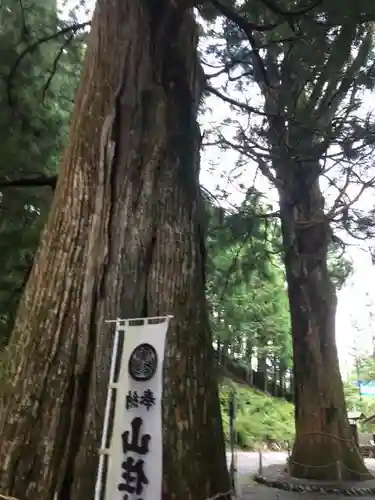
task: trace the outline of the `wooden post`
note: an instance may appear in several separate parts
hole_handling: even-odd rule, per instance
[[[258,470],[258,475],[261,476],[262,474],[263,469],[262,458],[262,451],[260,448],[258,454],[259,455]]]
[[[358,448],[359,448],[359,444],[358,429],[356,423],[351,423],[350,426],[351,431],[354,442],[357,447]]]

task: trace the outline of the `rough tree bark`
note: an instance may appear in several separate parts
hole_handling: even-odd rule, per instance
[[[196,119],[199,91],[197,81],[197,32],[191,13],[178,10],[176,3],[122,0],[99,0],[93,20],[84,69],[73,113],[68,144],[63,160],[51,212],[21,304],[4,363],[6,382],[2,384],[0,396],[0,491],[27,500],[52,500],[54,493],[61,500],[92,498],[106,391],[112,335],[103,320],[109,318],[173,314],[175,318],[169,332],[165,377],[164,434],[164,499],[205,499],[229,489],[211,337],[208,327],[204,288],[204,237],[200,221],[200,204],[198,180],[198,133]]]
[[[315,166],[311,163],[304,166],[289,163],[284,169],[279,167],[278,173],[283,187],[280,191],[280,200],[285,260],[292,323],[296,433],[296,438],[289,466],[292,475],[299,478],[322,479],[368,479],[369,475],[357,448],[351,438],[347,417],[342,382],[339,368],[335,336],[336,293],[327,269],[327,255],[331,234],[329,222],[324,214],[324,200],[320,191],[318,177],[320,165],[317,161]],[[311,183],[306,179],[315,179]]]

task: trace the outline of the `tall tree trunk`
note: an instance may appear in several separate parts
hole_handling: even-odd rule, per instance
[[[253,383],[253,374],[252,363],[254,347],[252,338],[250,338],[250,334],[248,334],[249,336],[246,341],[246,351],[245,358],[248,370],[249,377],[248,378],[248,382],[251,386]]]
[[[222,352],[222,357],[224,357],[224,358],[229,355],[229,351],[230,345],[229,341],[225,339],[222,344],[222,349],[221,354]]]
[[[261,346],[258,350],[257,369],[257,371],[261,374],[263,390],[267,392],[268,384],[268,380],[267,359],[266,348],[265,346]]]
[[[279,364],[278,377],[280,390],[282,396],[286,391],[286,377],[287,369],[283,360],[280,360]]]
[[[336,294],[327,269],[327,255],[331,232],[323,210],[324,202],[317,180],[302,192],[297,190],[297,181],[302,175],[300,165],[296,166],[293,179],[290,165],[286,167],[283,182],[284,189],[280,191],[280,199],[285,258],[292,326],[294,369],[294,381],[296,421],[296,439],[291,459],[291,472],[293,476],[314,479],[368,479],[369,476],[357,448],[351,439],[345,405],[342,382],[339,368],[335,337]],[[311,177],[306,172],[306,178]]]
[[[99,0],[94,16],[84,68],[71,123],[69,144],[63,158],[51,213],[19,310],[5,362],[7,381],[0,393],[0,491],[27,500],[51,500],[56,491],[60,500],[92,499],[103,418],[112,335],[104,321],[108,318],[174,314],[174,319],[169,332],[165,376],[164,409],[164,499],[206,499],[229,489],[211,337],[208,326],[204,289],[204,247],[198,179],[198,139],[196,119],[199,92],[197,82],[197,32],[191,13],[179,11],[174,3],[133,2],[129,0]]]
[[[275,354],[273,357],[273,371],[272,375],[273,389],[273,395],[276,396],[280,395],[281,393],[279,389],[278,383],[279,379],[279,373],[278,360]]]

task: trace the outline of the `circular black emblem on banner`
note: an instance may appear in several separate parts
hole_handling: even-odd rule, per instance
[[[130,355],[128,367],[129,373],[132,379],[136,381],[149,381],[155,375],[158,361],[156,349],[151,345],[147,343],[142,343],[137,346]]]

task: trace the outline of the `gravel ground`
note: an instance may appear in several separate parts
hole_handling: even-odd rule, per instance
[[[301,493],[284,491],[257,484],[251,478],[254,472],[251,469],[248,474],[240,474],[238,480],[238,498],[242,500],[319,500],[328,496],[334,500],[349,498],[345,495],[335,494]],[[267,464],[263,471],[263,474],[269,476],[277,476],[281,468],[280,461],[279,459],[276,464],[270,464],[270,456],[265,455]],[[366,464],[375,477],[375,459],[367,459]],[[368,486],[375,487],[375,478],[374,481],[366,481],[367,484],[362,483],[358,483],[358,487],[363,487]],[[375,496],[361,496],[360,498],[367,500],[374,500]],[[239,459],[239,466],[246,457],[241,460],[241,456]],[[358,497],[350,497],[354,498]]]

